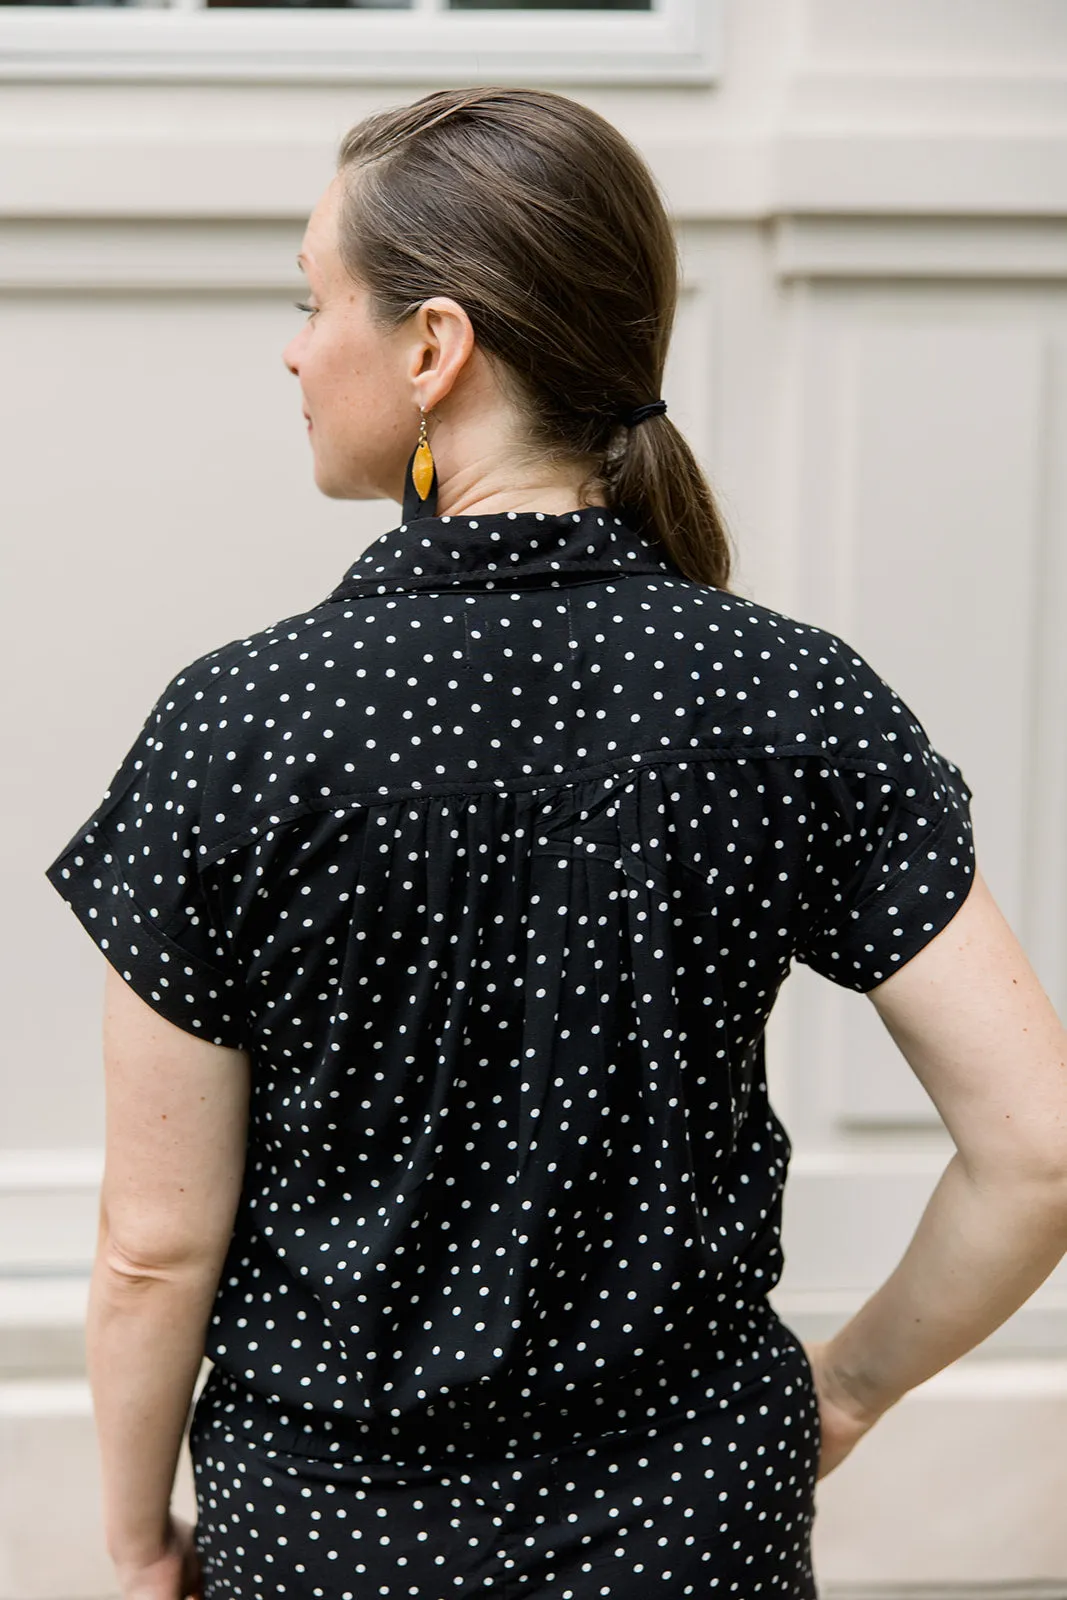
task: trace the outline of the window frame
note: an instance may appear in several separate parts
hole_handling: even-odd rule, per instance
[[[412,11],[198,9],[188,0],[177,0],[169,9],[42,6],[0,7],[0,81],[353,83],[456,82],[675,84],[711,84],[720,74],[723,0],[654,0],[650,12],[443,11],[438,0],[416,0]]]

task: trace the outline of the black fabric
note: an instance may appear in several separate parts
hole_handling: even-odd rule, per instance
[[[198,1506],[197,1540],[207,1600],[220,1596],[419,1596],[426,1600],[453,1594],[534,1595],[541,1600],[591,1600],[595,1597],[770,1596],[814,1600],[810,1542],[818,1436],[817,1408],[805,1356],[781,1328],[759,1376],[741,1385],[732,1373],[716,1379],[681,1365],[666,1383],[630,1389],[610,1416],[590,1414],[576,1442],[543,1441],[522,1454],[500,1450],[499,1437],[462,1429],[472,1396],[445,1401],[434,1429],[380,1439],[371,1428],[326,1443],[302,1432],[215,1366],[194,1412],[190,1439]]]
[[[717,1391],[776,1372],[791,1338],[765,1307],[781,1267],[778,1220],[790,1145],[767,1100],[762,1035],[777,993],[794,959],[862,992],[897,970],[952,918],[973,879],[968,789],[901,700],[835,636],[683,577],[664,552],[600,507],[578,513],[422,518],[375,539],[323,603],[201,657],[168,684],[97,811],[47,871],[100,946],[146,1001],[184,1030],[251,1052],[253,1089],[245,1185],[209,1328],[207,1353],[253,1406],[304,1419],[318,1448],[367,1427],[373,1450],[410,1457],[435,1437],[445,1396],[465,1451],[521,1459],[600,1437],[633,1390],[647,1393],[650,1430],[681,1372]],[[761,1523],[749,1554],[769,1593],[807,1594],[794,1526]],[[712,1436],[718,1503],[735,1508],[751,1495],[729,1411]],[[794,1410],[777,1414],[782,1446],[813,1467],[813,1432]],[[611,1595],[643,1597],[647,1579],[621,1557]],[[378,1588],[438,1600],[443,1588]]]

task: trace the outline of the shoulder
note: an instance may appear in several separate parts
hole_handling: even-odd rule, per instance
[[[819,753],[869,766],[891,760],[897,750],[926,737],[920,721],[899,695],[857,648],[837,633],[733,594],[695,584],[689,600],[700,619],[691,640],[704,666],[699,675],[712,691],[708,702],[723,737],[735,744],[752,741],[754,750],[785,755]]]
[[[190,732],[210,732],[223,717],[225,728],[236,733],[248,706],[261,700],[264,688],[274,697],[284,692],[283,683],[301,672],[309,658],[309,646],[321,655],[317,647],[324,636],[323,627],[328,612],[325,602],[272,623],[257,632],[228,641],[195,658],[174,674],[158,697],[149,714],[148,724],[162,730],[173,725]],[[205,726],[204,719],[209,715],[217,719]]]
[[[306,654],[302,641],[322,630],[323,604],[272,623],[258,632],[231,640],[200,655],[176,671],[150,706],[141,728],[108,786],[94,819],[99,820],[125,799],[166,798],[172,808],[180,794],[183,811],[193,811],[243,749],[263,736],[265,720],[278,705],[292,700],[291,689]]]
[[[872,678],[886,688],[857,649],[842,637],[822,627],[732,593],[702,585],[693,585],[695,603],[705,610],[709,632],[720,639],[722,646],[754,667],[757,661],[787,670],[815,689],[826,682],[828,674],[839,672]]]

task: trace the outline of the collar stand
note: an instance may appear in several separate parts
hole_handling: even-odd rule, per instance
[[[661,547],[633,531],[617,513],[599,505],[565,513],[511,512],[419,518],[377,537],[350,568],[330,600],[419,589],[461,588],[510,589],[525,586],[550,587],[607,575],[637,573],[682,576]]]

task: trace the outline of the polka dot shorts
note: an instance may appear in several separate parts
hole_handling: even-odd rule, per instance
[[[725,1394],[705,1378],[688,1374],[649,1398],[653,1421],[539,1450],[465,1454],[440,1430],[437,1446],[427,1452],[423,1428],[407,1454],[402,1440],[391,1449],[317,1438],[307,1445],[225,1370],[214,1367],[196,1407],[191,1434],[205,1600],[274,1600],[274,1596],[366,1600],[373,1596],[435,1600],[454,1595],[537,1596],[539,1600],[647,1600],[651,1596],[814,1597],[810,1544],[819,1434],[816,1402],[804,1353],[787,1339],[779,1360],[757,1380]]]

